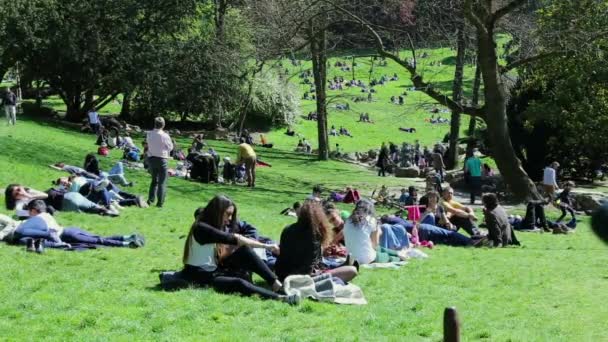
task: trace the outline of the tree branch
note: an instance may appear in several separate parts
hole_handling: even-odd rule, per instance
[[[483,22],[476,14],[473,8],[473,5],[472,0],[464,0],[463,7],[463,11],[465,16],[475,27],[478,31],[478,32],[482,32],[487,34],[487,29]]]
[[[551,52],[541,53],[537,55],[525,58],[520,59],[512,62],[503,67],[499,67],[502,74],[506,73],[510,71],[523,65],[531,63],[551,57],[561,54],[559,53],[561,52],[553,51]]]
[[[523,5],[527,0],[512,0],[512,1],[492,14],[492,22],[496,22],[506,15],[508,14],[517,8]]]

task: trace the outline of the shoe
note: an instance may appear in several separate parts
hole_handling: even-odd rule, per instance
[[[43,253],[44,251],[44,240],[42,239],[36,239],[34,243],[35,252],[39,254]]]
[[[280,297],[282,301],[289,304],[289,305],[296,306],[300,304],[301,298],[299,294],[292,294],[294,295],[280,296]]]
[[[134,184],[134,182],[129,182],[129,183],[125,185],[128,187],[132,187]]]
[[[139,247],[143,247],[145,244],[145,239],[143,235],[136,234],[132,234],[134,235],[131,235],[132,241],[138,242],[137,243],[141,246]]]
[[[29,252],[35,252],[35,244],[33,239],[29,239],[27,240],[26,251]]]
[[[149,206],[148,202],[144,200],[144,197],[142,196],[138,196],[137,199],[137,203],[138,207],[143,208],[148,208]]]
[[[120,214],[117,210],[113,209],[108,209],[104,214],[104,215],[112,217],[118,217]]]
[[[143,243],[139,240],[135,239],[137,240],[130,241],[128,244],[129,247],[132,248],[138,248],[143,247]]]

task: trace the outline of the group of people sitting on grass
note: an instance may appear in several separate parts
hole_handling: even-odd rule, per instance
[[[332,125],[329,135],[332,136],[342,136],[340,135],[351,137],[351,138],[353,137],[349,130],[345,128],[342,126],[340,126],[339,130],[336,130],[335,126]]]
[[[483,198],[485,224],[489,233],[483,235],[476,225],[477,217],[473,210],[457,202],[453,197],[452,188],[446,188],[441,197],[436,191],[431,191],[418,201],[416,189],[410,189],[408,201],[418,204],[414,207],[423,211],[422,215],[412,220],[396,215],[377,215],[374,201],[367,199],[357,199],[351,212],[342,211],[330,200],[322,200],[322,189],[317,185],[311,194],[302,204],[298,203],[290,210],[297,220],[282,231],[279,244],[260,236],[254,227],[238,219],[236,203],[222,195],[215,196],[204,208],[198,209],[195,214],[195,220],[186,239],[183,258],[184,268],[179,272],[167,272],[160,275],[162,287],[168,288],[192,285],[211,286],[218,292],[251,295],[257,294],[263,298],[279,300],[294,304],[300,301],[297,295],[288,296],[281,294],[282,283],[289,275],[311,275],[329,274],[338,282],[348,283],[359,274],[359,265],[377,263],[398,262],[408,259],[414,247],[441,244],[456,246],[475,246],[504,247],[518,243],[506,212],[494,194],[486,194]],[[267,287],[255,285],[251,280],[251,273],[256,273],[266,282]],[[462,227],[469,237],[457,232]]]
[[[358,122],[371,123],[373,123],[370,118],[369,113],[361,113],[359,118]]]

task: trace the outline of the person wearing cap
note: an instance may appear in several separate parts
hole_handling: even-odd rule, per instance
[[[480,153],[476,148],[471,156],[466,160],[464,168],[465,174],[468,174],[469,185],[470,189],[470,203],[474,205],[476,195],[481,195],[481,186],[482,164],[480,158],[479,160]]]
[[[155,201],[157,207],[161,208],[164,204],[166,192],[166,184],[168,176],[168,160],[173,147],[172,139],[163,129],[165,125],[165,121],[161,116],[154,119],[154,130],[148,132],[146,140],[148,147],[147,155],[148,163],[148,169],[152,177],[149,191],[148,204],[153,204]]]
[[[256,165],[257,156],[254,150],[251,145],[243,141],[238,148],[236,162],[237,165],[244,164],[246,169],[246,176],[248,187],[255,187],[256,173],[255,169]]]

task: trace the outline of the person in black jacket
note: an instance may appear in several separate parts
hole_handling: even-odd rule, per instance
[[[320,273],[328,273],[347,282],[353,279],[357,274],[356,268],[352,266],[342,266],[329,270],[322,265],[323,249],[331,243],[333,228],[328,219],[334,222],[341,219],[338,211],[327,211],[327,217],[321,204],[317,201],[307,200],[299,210],[297,222],[285,228],[282,233],[280,243],[281,254],[279,254],[275,268],[279,279],[283,279],[290,275],[316,275]]]
[[[386,168],[388,167],[389,163],[389,151],[385,143],[383,142],[380,150],[376,164],[376,165],[379,169],[378,172],[378,176],[382,176],[385,177],[386,175]]]
[[[291,304],[299,304],[299,296],[283,296],[276,293],[283,288],[281,283],[276,276],[251,248],[262,248],[271,250],[276,254],[280,253],[277,244],[265,244],[234,233],[237,229],[238,222],[236,205],[228,198],[222,195],[216,195],[199,214],[189,233],[185,243],[183,257],[184,269],[181,275],[187,280],[202,286],[212,286],[217,292],[228,293],[237,293],[247,296],[256,294],[265,299],[282,300]],[[256,273],[272,287],[272,291],[265,288],[254,285],[248,275],[249,272]]]

